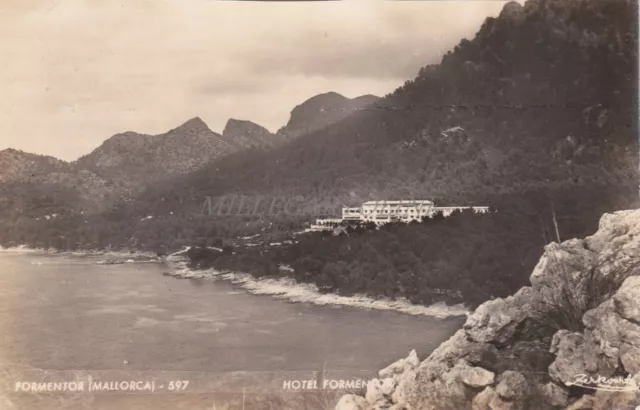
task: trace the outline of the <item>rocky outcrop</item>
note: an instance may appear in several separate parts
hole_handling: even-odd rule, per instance
[[[268,147],[282,141],[280,137],[271,133],[265,128],[250,121],[245,120],[229,119],[223,131],[222,136],[225,140],[233,144],[240,149],[252,147]]]
[[[551,350],[557,357],[549,369],[550,375],[554,380],[568,385],[574,382],[577,374],[584,374],[596,377],[601,376],[610,377],[622,371],[626,374],[640,374],[640,318],[638,308],[640,308],[640,276],[634,276],[626,279],[614,296],[596,308],[587,312],[582,319],[586,328],[583,333],[573,332],[562,330],[554,335]]]
[[[471,314],[463,327],[419,364],[413,352],[409,357],[393,364],[379,373],[380,378],[369,383],[365,397],[350,396],[339,403],[335,410],[355,409],[360,410],[394,409],[417,410],[467,409],[480,410],[608,409],[640,403],[640,314],[640,239],[640,209],[603,215],[596,234],[584,239],[574,239],[548,245],[530,278],[531,284],[508,298],[486,301]],[[604,390],[612,384],[618,386],[611,391]]]
[[[524,7],[515,1],[511,1],[506,4],[501,12],[500,17],[502,20],[506,19],[519,22],[523,21],[525,18],[525,11]]]
[[[283,138],[290,139],[319,130],[345,118],[352,113],[370,106],[381,98],[371,95],[365,95],[351,99],[334,92],[329,92],[323,94],[317,95],[297,106],[291,111],[290,119],[286,125],[278,130],[277,134]]]

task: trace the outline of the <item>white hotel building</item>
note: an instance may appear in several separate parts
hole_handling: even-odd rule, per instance
[[[426,200],[385,200],[381,201],[369,201],[364,203],[359,207],[342,207],[342,218],[318,219],[315,224],[311,226],[311,230],[326,229],[331,228],[348,221],[371,222],[378,224],[383,224],[393,222],[403,222],[420,221],[425,217],[431,217],[439,211],[446,217],[456,210],[472,209],[477,213],[485,213],[489,211],[489,207],[436,207],[432,201]]]

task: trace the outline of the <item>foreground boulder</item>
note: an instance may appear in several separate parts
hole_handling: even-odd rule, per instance
[[[530,278],[532,286],[520,289],[514,296],[487,301],[471,314],[462,328],[420,363],[414,352],[379,372],[379,377],[369,384],[364,397],[349,395],[342,398],[335,410],[448,410],[484,410],[609,409],[640,404],[640,379],[640,275],[640,209],[603,215],[598,230],[592,237],[549,244]],[[580,385],[580,376],[596,383],[585,388]],[[619,391],[606,391],[607,383],[616,384]]]

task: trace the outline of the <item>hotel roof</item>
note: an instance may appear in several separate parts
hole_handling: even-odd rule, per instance
[[[379,201],[368,201],[363,203],[363,205],[390,205],[411,204],[428,204],[433,205],[433,202],[428,200],[383,200]]]

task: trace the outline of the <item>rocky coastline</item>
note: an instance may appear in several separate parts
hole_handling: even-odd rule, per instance
[[[335,410],[471,410],[620,409],[640,404],[640,272],[640,210],[626,210],[604,215],[595,234],[586,238],[549,244],[530,277],[531,286],[523,287],[514,295],[485,302],[470,315],[462,328],[421,362],[415,352],[379,372],[378,378],[369,383],[363,396],[353,394],[342,396]]]

